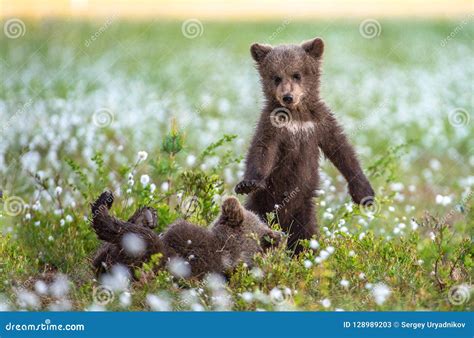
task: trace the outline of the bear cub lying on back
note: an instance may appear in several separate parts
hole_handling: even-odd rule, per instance
[[[348,182],[349,192],[355,203],[371,204],[375,193],[360,166],[355,152],[333,114],[320,97],[319,89],[320,85],[321,64],[324,47],[323,41],[318,37],[301,45],[283,45],[275,47],[257,44],[251,45],[251,53],[260,76],[265,100],[265,104],[246,158],[246,168],[243,180],[235,188],[236,193],[249,194],[245,207],[265,219],[267,213],[276,211],[281,228],[289,234],[288,246],[298,251],[302,248],[297,243],[302,239],[311,238],[317,231],[313,200],[314,192],[318,187],[319,176],[318,172],[320,151],[335,165]]]
[[[141,208],[127,221],[120,220],[110,215],[109,211],[113,202],[113,195],[109,192],[105,192],[91,205],[92,213],[92,226],[98,237],[105,242],[99,249],[95,256],[93,264],[98,274],[108,271],[117,263],[127,267],[131,270],[149,260],[153,254],[161,253],[163,257],[160,261],[162,267],[175,259],[179,260],[189,267],[189,273],[178,277],[194,277],[201,278],[208,273],[219,273],[225,275],[233,270],[238,264],[244,263],[252,267],[254,255],[272,246],[278,245],[282,238],[282,234],[269,228],[259,217],[252,212],[244,209],[236,197],[229,197],[225,199],[221,207],[221,214],[209,229],[180,220],[170,225],[164,233],[158,234],[153,229],[156,225],[156,212],[151,208]]]

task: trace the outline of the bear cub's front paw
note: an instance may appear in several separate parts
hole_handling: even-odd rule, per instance
[[[248,194],[254,191],[265,188],[265,186],[261,181],[255,180],[244,180],[237,184],[235,188],[235,192],[238,194]]]
[[[353,184],[349,185],[349,192],[352,198],[355,203],[368,206],[374,203],[375,192],[374,191],[371,186],[369,182],[368,181],[366,182],[360,182]]]

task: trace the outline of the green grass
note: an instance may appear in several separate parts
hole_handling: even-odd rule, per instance
[[[326,41],[322,95],[344,125],[378,194],[377,208],[371,217],[349,203],[345,182],[330,163],[324,160],[321,189],[325,193],[316,199],[321,235],[318,248],[293,257],[282,248],[255,258],[257,268],[239,267],[227,282],[173,280],[167,271],[151,274],[153,262],[136,272],[140,279],[127,286],[114,289],[114,298],[102,307],[111,310],[173,309],[178,310],[337,310],[472,310],[472,240],[474,220],[472,206],[474,156],[472,106],[473,25],[450,21],[381,20],[381,35],[370,40],[361,36],[358,21],[283,22],[203,22],[203,35],[191,40],[182,35],[180,22],[131,22],[112,19],[104,30],[104,22],[82,22],[53,20],[25,21],[26,34],[16,40],[0,35],[0,118],[5,121],[0,146],[0,187],[4,193],[0,221],[0,309],[98,309],[97,294],[101,284],[94,279],[89,262],[99,242],[89,225],[89,204],[105,189],[113,189],[118,197],[113,210],[118,217],[127,218],[138,206],[146,204],[158,209],[160,232],[176,219],[184,216],[206,227],[218,214],[220,199],[240,180],[245,152],[262,104],[257,75],[248,52],[250,43],[259,41],[296,43],[320,35]],[[200,207],[190,215],[183,213],[182,201],[197,195]],[[103,109],[113,118],[102,129],[93,121]],[[60,274],[67,276],[68,293],[55,294],[62,282],[54,282]],[[146,173],[157,188],[143,187],[139,178]],[[145,149],[149,154],[147,161],[137,162],[137,152]],[[325,260],[320,261],[321,250],[335,249]],[[49,285],[46,295],[38,288],[39,279]],[[456,35],[445,46],[440,43],[456,29]],[[461,123],[454,122],[455,109],[461,109]],[[387,290],[385,301],[377,303],[377,295]],[[86,41],[99,31],[97,39],[86,46]],[[20,201],[19,210],[13,210],[15,199]],[[131,172],[135,183],[128,183]]]

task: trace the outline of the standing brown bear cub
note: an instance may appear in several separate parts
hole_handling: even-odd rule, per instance
[[[318,233],[313,202],[314,191],[318,188],[319,177],[318,173],[320,150],[329,158],[347,180],[350,194],[354,202],[359,204],[372,203],[374,192],[360,166],[355,152],[333,114],[320,97],[320,69],[324,47],[323,41],[319,37],[300,45],[283,45],[275,47],[257,44],[251,45],[251,54],[256,63],[265,97],[265,104],[246,158],[246,168],[243,180],[234,188],[238,194],[249,194],[245,207],[265,219],[267,212],[276,211],[280,225],[289,235],[288,246],[299,251],[298,240],[307,239]]]

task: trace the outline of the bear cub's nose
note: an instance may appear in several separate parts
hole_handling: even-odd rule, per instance
[[[293,96],[290,94],[285,94],[283,97],[283,101],[288,104],[292,103],[293,101]]]

